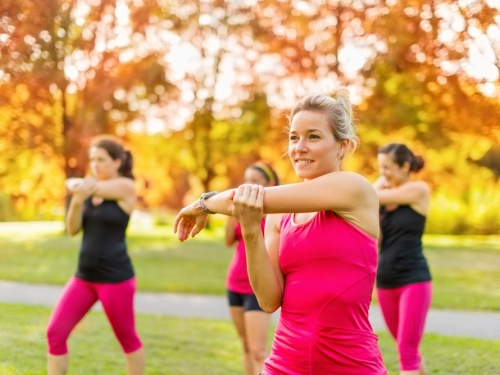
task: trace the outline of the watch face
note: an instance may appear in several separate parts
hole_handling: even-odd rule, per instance
[[[201,196],[203,199],[207,199],[217,194],[217,192],[213,191],[215,192],[207,192],[202,194]]]

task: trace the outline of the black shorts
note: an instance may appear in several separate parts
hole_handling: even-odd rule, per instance
[[[264,311],[260,307],[256,298],[255,294],[248,294],[238,293],[227,289],[228,300],[231,307],[243,307],[244,312],[249,311]]]

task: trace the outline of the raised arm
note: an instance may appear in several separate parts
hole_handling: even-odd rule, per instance
[[[120,177],[107,180],[98,180],[96,183],[96,189],[93,195],[107,200],[115,200],[120,207],[127,213],[130,214],[133,210],[135,203],[135,196],[134,183],[132,179],[124,177]]]
[[[125,200],[129,199],[134,196],[134,184],[132,179],[123,177],[116,178],[107,180],[100,180],[96,182],[96,190],[94,195],[102,198],[108,200]]]
[[[378,237],[378,201],[376,193],[368,181],[358,174],[347,172],[333,172],[305,182],[265,188],[264,205],[264,213],[293,213],[316,212],[330,209],[375,237]],[[207,214],[200,210],[199,200],[181,210],[174,221],[174,232],[178,233],[178,237],[182,241],[188,238],[190,234],[194,236],[204,228],[207,218]],[[218,194],[206,200],[205,205],[210,211],[232,216],[232,200],[235,193],[235,188]]]
[[[384,188],[375,188],[381,205],[407,205],[414,206],[421,214],[426,214],[429,205],[430,193],[428,186],[424,181],[409,181],[399,186],[388,189]]]

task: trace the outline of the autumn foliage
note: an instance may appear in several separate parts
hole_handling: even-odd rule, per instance
[[[225,188],[239,184],[245,165],[261,157],[275,163],[285,183],[296,180],[284,156],[286,111],[298,98],[313,90],[327,90],[339,84],[348,86],[356,105],[361,146],[345,167],[359,172],[371,179],[376,178],[376,149],[385,142],[396,141],[407,143],[428,162],[421,177],[429,181],[433,189],[433,202],[427,230],[436,233],[499,233],[500,177],[500,8],[494,0],[459,1],[435,0],[280,0],[198,1],[182,0],[3,0],[0,4],[0,220],[54,218],[64,205],[64,178],[86,174],[86,147],[95,134],[110,133],[121,136],[135,155],[141,209],[176,208],[202,191]]]

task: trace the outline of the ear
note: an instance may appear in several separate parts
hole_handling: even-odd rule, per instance
[[[115,166],[117,171],[119,170],[122,164],[122,160],[119,158],[115,159],[114,158],[113,162]]]
[[[341,159],[343,159],[346,155],[347,152],[349,148],[350,142],[349,140],[345,139],[340,142],[340,149]]]
[[[410,163],[406,161],[407,162],[404,162],[401,168],[405,173],[410,173],[410,167],[411,169]]]

